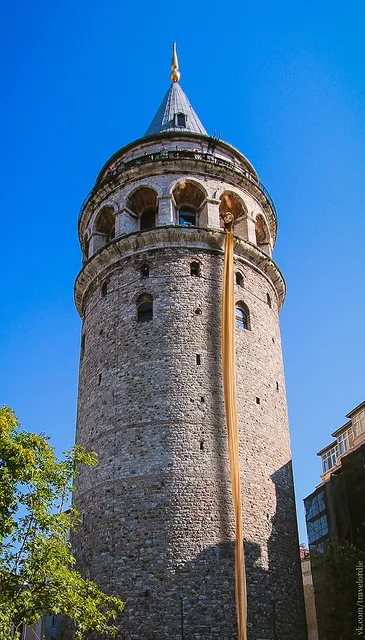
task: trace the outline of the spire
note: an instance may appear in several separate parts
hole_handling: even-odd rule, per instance
[[[172,71],[170,75],[170,80],[174,83],[178,82],[180,78],[180,74],[178,65],[178,61],[176,49],[176,42],[173,42],[173,49],[171,67]]]
[[[144,136],[146,136],[169,131],[198,133],[202,135],[208,135],[200,120],[191,105],[186,95],[179,84],[180,75],[175,41],[173,47],[170,78],[172,83]]]

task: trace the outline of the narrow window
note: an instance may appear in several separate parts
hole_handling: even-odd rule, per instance
[[[256,404],[260,404],[260,398],[258,397],[256,397]]]
[[[201,398],[200,399],[202,403],[205,403],[205,397],[201,396]]]
[[[102,297],[106,297],[108,290],[108,283],[106,280],[102,285],[101,289],[101,293]]]
[[[249,315],[248,308],[242,303],[240,303],[236,308],[235,314],[236,326],[241,328],[248,329],[250,328],[249,321]]]
[[[102,378],[102,374],[100,373],[99,372],[98,381],[98,385],[100,386]]]
[[[176,113],[176,126],[179,127],[185,128],[186,126],[186,115],[182,113],[178,113],[177,115]]]
[[[153,305],[152,296],[146,294],[142,294],[137,301],[137,322],[147,322],[152,320],[153,316]]]
[[[141,267],[141,268],[140,272],[142,277],[149,277],[149,265],[146,263],[144,263]]]
[[[276,390],[279,391],[279,384],[280,383],[276,382]]]
[[[155,210],[153,209],[146,209],[142,214],[140,218],[140,229],[141,231],[151,229],[155,227]]]
[[[267,292],[266,296],[267,294],[267,303],[270,308],[272,308],[271,298],[269,294]]]
[[[200,442],[200,450],[203,451],[204,449],[204,442],[202,439]]]
[[[201,356],[200,354],[196,354],[196,364],[199,365],[201,364]]]
[[[242,273],[238,272],[236,272],[236,283],[237,285],[242,287],[244,283],[244,279]]]
[[[200,266],[198,262],[192,262],[190,265],[190,274],[193,276],[200,276]]]
[[[196,225],[196,211],[194,208],[186,206],[181,206],[179,210],[179,224],[185,226],[191,226]]]

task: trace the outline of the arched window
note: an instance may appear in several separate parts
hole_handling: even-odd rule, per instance
[[[271,298],[269,294],[269,293],[266,294],[267,298],[267,303],[270,308],[272,308]]]
[[[258,246],[265,245],[269,243],[269,234],[267,224],[264,218],[261,214],[258,214],[256,218],[255,225],[256,241]]]
[[[186,126],[186,115],[182,113],[178,113],[177,115],[176,113],[176,126],[179,127],[185,128]]]
[[[243,303],[238,303],[238,305],[236,305],[235,314],[236,326],[245,329],[249,330],[250,328],[250,324],[249,311],[247,306]]]
[[[128,197],[127,204],[128,208],[139,218],[139,228],[141,232],[155,227],[158,207],[157,200],[157,193],[153,188],[146,186],[142,186],[137,189]]]
[[[185,206],[184,205],[179,208],[179,224],[182,225],[187,226],[191,226],[196,224],[196,211],[193,207]]]
[[[155,227],[155,209],[147,209],[141,214],[140,219],[140,229],[141,231],[151,229]]]
[[[115,219],[113,207],[109,205],[105,205],[100,211],[97,217],[95,225],[95,231],[105,237],[105,243],[109,242],[110,240],[114,238],[115,232]]]
[[[137,301],[137,322],[145,322],[153,320],[153,300],[151,295],[147,294],[142,294]]]
[[[236,194],[230,191],[226,191],[221,195],[220,200],[219,210],[220,218],[224,218],[227,213],[232,213],[234,221],[233,224],[234,224],[241,218],[245,215],[246,211],[244,204],[241,198]]]
[[[198,262],[195,261],[190,264],[190,272],[191,276],[200,276],[200,266]]]
[[[172,192],[173,200],[176,208],[177,216],[177,223],[184,226],[194,226],[199,224],[199,213],[202,209],[206,198],[206,195],[202,187],[196,182],[182,180],[177,183]]]
[[[244,279],[242,273],[240,272],[236,272],[235,276],[236,282],[237,285],[243,287],[244,283]]]

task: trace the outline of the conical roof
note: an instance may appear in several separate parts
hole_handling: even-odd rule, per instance
[[[200,120],[191,105],[186,95],[179,84],[175,81],[171,85],[154,117],[145,134],[146,136],[169,131],[198,133],[204,135],[208,135]]]

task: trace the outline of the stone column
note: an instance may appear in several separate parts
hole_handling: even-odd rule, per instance
[[[157,226],[166,226],[170,225],[175,224],[175,213],[171,195],[167,195],[158,197],[158,215]]]
[[[88,257],[91,257],[93,255],[106,244],[107,238],[105,235],[98,232],[93,232],[90,237],[89,246],[89,252]]]
[[[254,244],[257,244],[256,240],[255,223],[255,219],[249,214],[244,218],[238,221],[240,222],[235,223],[234,228],[234,232],[238,235],[242,236],[246,240]]]
[[[130,211],[127,207],[123,207],[116,216],[116,237],[129,234],[134,232],[138,230],[138,219],[134,213]]]
[[[207,198],[205,203],[200,213],[199,222],[199,226],[211,228],[215,228],[219,229],[220,227],[219,207],[220,201],[214,198]]]

